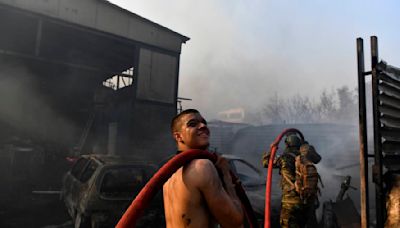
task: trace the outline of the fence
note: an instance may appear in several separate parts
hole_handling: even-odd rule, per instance
[[[361,221],[362,227],[369,227],[370,221],[369,217],[368,186],[368,158],[373,156],[374,162],[372,169],[372,178],[375,185],[376,215],[376,227],[384,227],[385,217],[385,194],[384,181],[383,167],[386,171],[386,174],[394,171],[398,171],[400,167],[400,69],[389,65],[383,61],[378,62],[378,42],[377,37],[371,36],[371,71],[364,71],[364,62],[363,39],[359,38],[357,40],[358,73],[359,107],[359,124],[360,146],[360,172],[361,184],[360,188],[361,194]],[[374,146],[374,154],[368,154],[367,133],[366,97],[365,88],[365,78],[368,74],[372,76],[372,95]]]

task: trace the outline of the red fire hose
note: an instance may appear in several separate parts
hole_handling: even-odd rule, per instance
[[[130,228],[135,227],[135,225],[145,209],[149,204],[151,200],[162,187],[165,182],[181,167],[194,159],[210,159],[214,164],[217,160],[217,155],[207,151],[194,149],[192,150],[186,151],[175,156],[159,169],[139,193],[121,218],[116,226],[118,228]],[[239,198],[242,202],[242,204],[251,227],[258,227],[257,221],[255,218],[253,210],[241,184],[239,181],[235,188],[235,189]],[[238,178],[231,173],[234,182]]]
[[[271,197],[272,174],[273,167],[273,163],[278,146],[281,140],[286,134],[291,133],[295,133],[299,134],[302,140],[303,141],[304,141],[304,137],[302,133],[298,130],[294,128],[288,128],[290,129],[286,129],[281,133],[280,133],[271,145],[270,151],[270,155],[268,165],[268,170],[266,182],[266,186],[265,205],[265,211],[264,228],[270,228],[270,217],[271,203],[270,205]]]

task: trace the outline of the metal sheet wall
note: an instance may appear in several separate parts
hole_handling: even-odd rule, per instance
[[[0,0],[0,4],[4,5],[11,6],[52,17],[84,26],[123,37],[136,41],[166,49],[180,53],[182,43],[186,42],[187,38],[164,27],[150,21],[110,3],[106,1],[92,0],[53,0],[49,1],[37,0]]]
[[[176,114],[176,107],[173,105],[162,105],[155,103],[149,102],[135,101],[131,122],[131,140],[130,144],[132,148],[130,152],[136,155],[142,154],[150,160],[159,161],[167,156],[175,153],[175,144],[170,131],[170,123],[172,119]]]
[[[172,105],[175,101],[176,82],[177,72],[177,57],[164,54],[142,48],[140,52],[139,65],[138,83],[137,90],[137,98],[141,99],[154,101],[168,103]]]

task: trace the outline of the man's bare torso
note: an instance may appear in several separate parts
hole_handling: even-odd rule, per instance
[[[164,184],[163,189],[165,213],[167,227],[179,228],[180,227],[215,227],[215,222],[208,210],[206,203],[203,198],[201,193],[193,182],[194,174],[196,168],[199,164],[198,160],[193,160],[191,163],[181,168]]]

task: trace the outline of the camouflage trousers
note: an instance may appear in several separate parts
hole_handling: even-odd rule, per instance
[[[306,220],[304,214],[304,210],[303,205],[299,204],[283,204],[281,208],[280,219],[280,224],[282,228],[302,228],[306,225]]]
[[[317,227],[317,223],[315,214],[315,210],[314,206],[310,205],[298,204],[283,204],[281,208],[280,219],[280,224],[282,228],[303,228],[305,227],[310,228]]]

